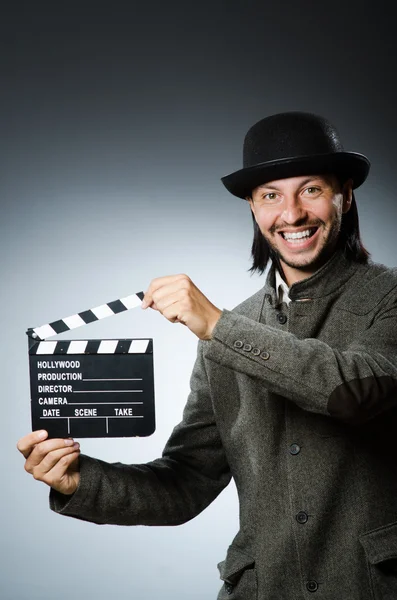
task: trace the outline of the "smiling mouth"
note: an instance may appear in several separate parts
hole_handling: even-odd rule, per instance
[[[278,232],[284,240],[291,242],[300,242],[306,240],[310,238],[317,232],[318,228],[317,225],[313,227],[309,227],[303,230],[286,232],[284,231]]]

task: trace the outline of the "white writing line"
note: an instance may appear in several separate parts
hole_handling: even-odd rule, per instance
[[[67,403],[68,406],[73,406],[92,405],[96,406],[113,405],[120,405],[124,404],[139,405],[143,405],[143,402],[123,401],[119,401],[121,402],[89,402]]]
[[[142,378],[120,378],[116,379],[104,378],[96,378],[98,379],[92,378],[86,378],[82,380],[85,381],[142,381]]]
[[[142,415],[133,415],[129,416],[113,416],[107,417],[103,416],[79,417],[68,417],[68,419],[116,419],[120,418],[124,419],[133,418],[144,418],[144,416]],[[40,419],[63,419],[67,417],[65,417],[40,417]]]
[[[122,393],[139,392],[143,392],[143,390],[74,390],[73,393]]]

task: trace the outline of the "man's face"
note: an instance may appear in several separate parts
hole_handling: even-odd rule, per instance
[[[352,194],[351,179],[342,188],[335,176],[328,175],[294,177],[272,181],[259,186],[253,190],[252,197],[248,199],[257,224],[272,250],[280,259],[283,266],[291,267],[286,271],[297,270],[311,273],[318,269],[329,257],[335,248],[341,225],[342,213],[350,209]]]

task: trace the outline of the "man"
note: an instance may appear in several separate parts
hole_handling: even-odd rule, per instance
[[[59,513],[99,523],[162,525],[175,525],[188,521],[210,504],[234,477],[240,501],[240,529],[219,568],[223,583],[218,599],[302,600],[313,594],[324,600],[397,599],[397,453],[395,441],[397,421],[397,271],[371,262],[360,238],[354,190],[366,180],[370,162],[361,154],[344,151],[336,130],[326,119],[307,113],[292,112],[273,115],[256,123],[247,133],[244,144],[244,168],[221,179],[231,193],[249,202],[254,221],[253,268],[263,272],[270,258],[271,265],[264,288],[231,311],[218,309],[199,291],[185,274],[154,279],[146,292],[143,307],[160,311],[169,321],[183,323],[200,338],[197,358],[191,378],[191,390],[181,423],[174,429],[161,458],[144,465],[111,464],[82,455],[72,440],[45,440],[46,433],[33,432],[17,443],[26,458],[25,469],[50,486],[50,506]]]

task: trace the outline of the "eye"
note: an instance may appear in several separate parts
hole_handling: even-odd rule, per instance
[[[273,204],[277,202],[278,202],[279,198],[278,199],[278,194],[274,192],[268,192],[262,196],[262,201],[266,204]]]
[[[319,187],[313,186],[309,187],[305,190],[309,195],[312,195],[316,193],[321,191]]]

